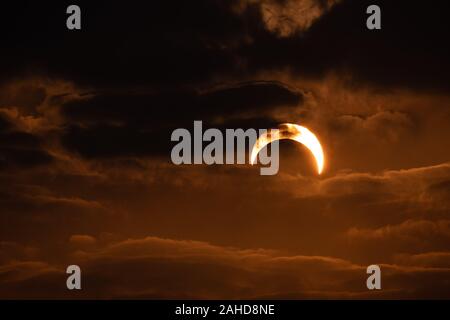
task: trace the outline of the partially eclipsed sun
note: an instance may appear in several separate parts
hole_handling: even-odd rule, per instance
[[[315,134],[305,127],[294,124],[286,123],[279,125],[278,130],[272,130],[263,134],[258,138],[253,147],[251,155],[251,164],[254,164],[258,154],[263,148],[274,141],[286,139],[297,141],[307,147],[312,153],[316,161],[318,174],[322,173],[324,165],[324,153],[321,145]]]

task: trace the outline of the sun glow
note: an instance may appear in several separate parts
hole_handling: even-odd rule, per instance
[[[324,164],[324,153],[321,145],[315,134],[305,127],[296,124],[284,123],[279,126],[277,130],[272,130],[267,132],[260,136],[253,147],[251,155],[251,165],[255,163],[258,153],[265,147],[273,141],[287,139],[296,141],[306,146],[312,153],[316,161],[319,176],[323,172]]]

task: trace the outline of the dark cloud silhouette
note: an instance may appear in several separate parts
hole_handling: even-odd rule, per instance
[[[158,154],[166,156],[170,154],[170,143],[171,132],[178,128],[187,128],[191,129],[195,120],[201,120],[205,122],[205,129],[209,126],[228,128],[270,128],[277,123],[268,116],[268,111],[282,107],[294,108],[301,107],[303,96],[301,92],[296,92],[280,83],[272,82],[251,82],[217,88],[203,93],[187,92],[176,92],[149,94],[135,94],[131,93],[119,94],[110,93],[94,95],[68,102],[62,106],[62,113],[70,125],[62,139],[65,146],[87,157],[133,156]]]
[[[364,288],[365,268],[342,259],[322,256],[283,255],[276,251],[258,250],[245,250],[237,248],[216,246],[203,242],[146,237],[141,239],[131,239],[106,245],[99,249],[75,252],[71,259],[77,258],[83,269],[85,286],[83,291],[76,295],[67,290],[62,291],[58,284],[65,276],[59,267],[49,265],[43,262],[14,262],[1,267],[0,272],[2,283],[0,295],[9,297],[22,296],[25,291],[27,297],[51,298],[55,297],[102,298],[176,298],[180,297],[194,299],[202,298],[213,299],[239,298],[243,299],[256,298],[384,298],[394,296],[406,298],[425,297],[433,297],[446,290],[445,283],[438,280],[449,275],[449,268],[437,268],[428,266],[414,267],[407,265],[382,265],[382,269],[385,274],[385,291],[368,291]],[[53,289],[42,290],[39,286],[48,287],[48,283],[54,283]],[[412,256],[403,258],[410,262],[419,257]],[[432,252],[420,259],[436,256]]]
[[[449,71],[447,34],[449,25],[447,19],[448,1],[439,0],[430,5],[405,0],[397,1],[377,1],[378,5],[383,8],[383,29],[372,33],[365,27],[366,9],[372,1],[344,0],[332,6],[334,1],[237,1],[215,1],[188,3],[183,1],[133,2],[128,6],[109,1],[92,2],[84,1],[78,3],[83,9],[83,29],[79,32],[71,32],[65,29],[65,9],[70,3],[62,0],[56,4],[21,1],[6,5],[2,19],[2,51],[4,56],[1,65],[3,79],[34,72],[63,78],[97,87],[126,86],[152,84],[158,87],[188,86],[223,77],[241,78],[263,71],[287,68],[302,76],[318,77],[330,71],[337,70],[354,74],[357,82],[368,82],[383,86],[402,86],[427,89],[447,89]],[[303,35],[290,30],[303,29]],[[297,13],[303,5],[307,10]]]
[[[14,128],[14,124],[0,116],[0,168],[8,168],[13,167],[26,168],[30,168],[42,165],[47,165],[52,162],[53,158],[42,146],[42,142],[40,138],[35,135],[26,132],[22,132]]]

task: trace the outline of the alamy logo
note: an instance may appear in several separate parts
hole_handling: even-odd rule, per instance
[[[202,121],[194,121],[194,133],[192,138],[191,132],[187,129],[181,128],[174,130],[171,136],[171,141],[178,142],[173,148],[171,154],[171,159],[173,163],[177,165],[186,164],[246,164],[247,160],[251,165],[255,164],[259,159],[259,163],[263,165],[260,169],[260,175],[274,175],[278,173],[279,167],[279,140],[287,139],[296,141],[304,145],[312,152],[317,164],[318,173],[321,174],[324,166],[324,156],[321,144],[315,135],[306,128],[298,125],[286,123],[281,125],[276,129],[267,130],[263,129],[256,130],[251,128],[244,131],[243,129],[225,129],[225,137],[220,129],[210,128],[203,132],[203,128]],[[208,143],[204,148],[204,142]]]
[[[379,266],[377,265],[371,265],[367,267],[367,274],[371,274],[370,275],[367,279],[366,284],[368,289],[371,290],[381,290],[381,270]]]
[[[379,6],[377,5],[371,5],[367,8],[366,13],[371,15],[367,18],[366,25],[369,30],[380,30],[381,28],[381,10]]]
[[[67,278],[66,283],[67,289],[72,290],[81,290],[81,270],[79,266],[77,265],[71,265],[67,267],[66,272],[66,273],[71,275]]]
[[[66,23],[66,25],[69,30],[80,30],[81,28],[81,10],[79,6],[75,5],[69,5],[71,6],[67,7],[66,13],[71,15],[67,18]]]
[[[246,164],[248,159],[250,159],[251,153],[247,154],[247,150],[251,150],[258,138],[258,134],[255,129],[225,129],[225,137],[220,129],[211,128],[203,131],[202,121],[194,121],[194,131],[193,140],[190,132],[187,129],[181,128],[174,130],[171,137],[171,141],[180,142],[173,147],[171,154],[172,162],[177,165],[184,164],[205,164],[209,165],[216,164]],[[261,175],[274,175],[278,172],[279,166],[278,145],[278,141],[274,141],[271,145],[271,152],[269,153],[266,147],[259,155],[259,160],[261,164],[267,166],[260,169]],[[268,131],[261,128],[259,135],[261,136]],[[203,142],[209,143],[203,149]]]

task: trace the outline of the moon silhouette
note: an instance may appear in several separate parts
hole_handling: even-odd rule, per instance
[[[270,130],[259,137],[253,147],[251,154],[251,164],[254,164],[258,154],[263,148],[274,141],[286,139],[296,141],[302,144],[308,148],[314,156],[317,165],[318,175],[322,173],[324,165],[324,153],[321,145],[315,134],[305,127],[295,124],[285,123],[278,126],[277,130]]]

